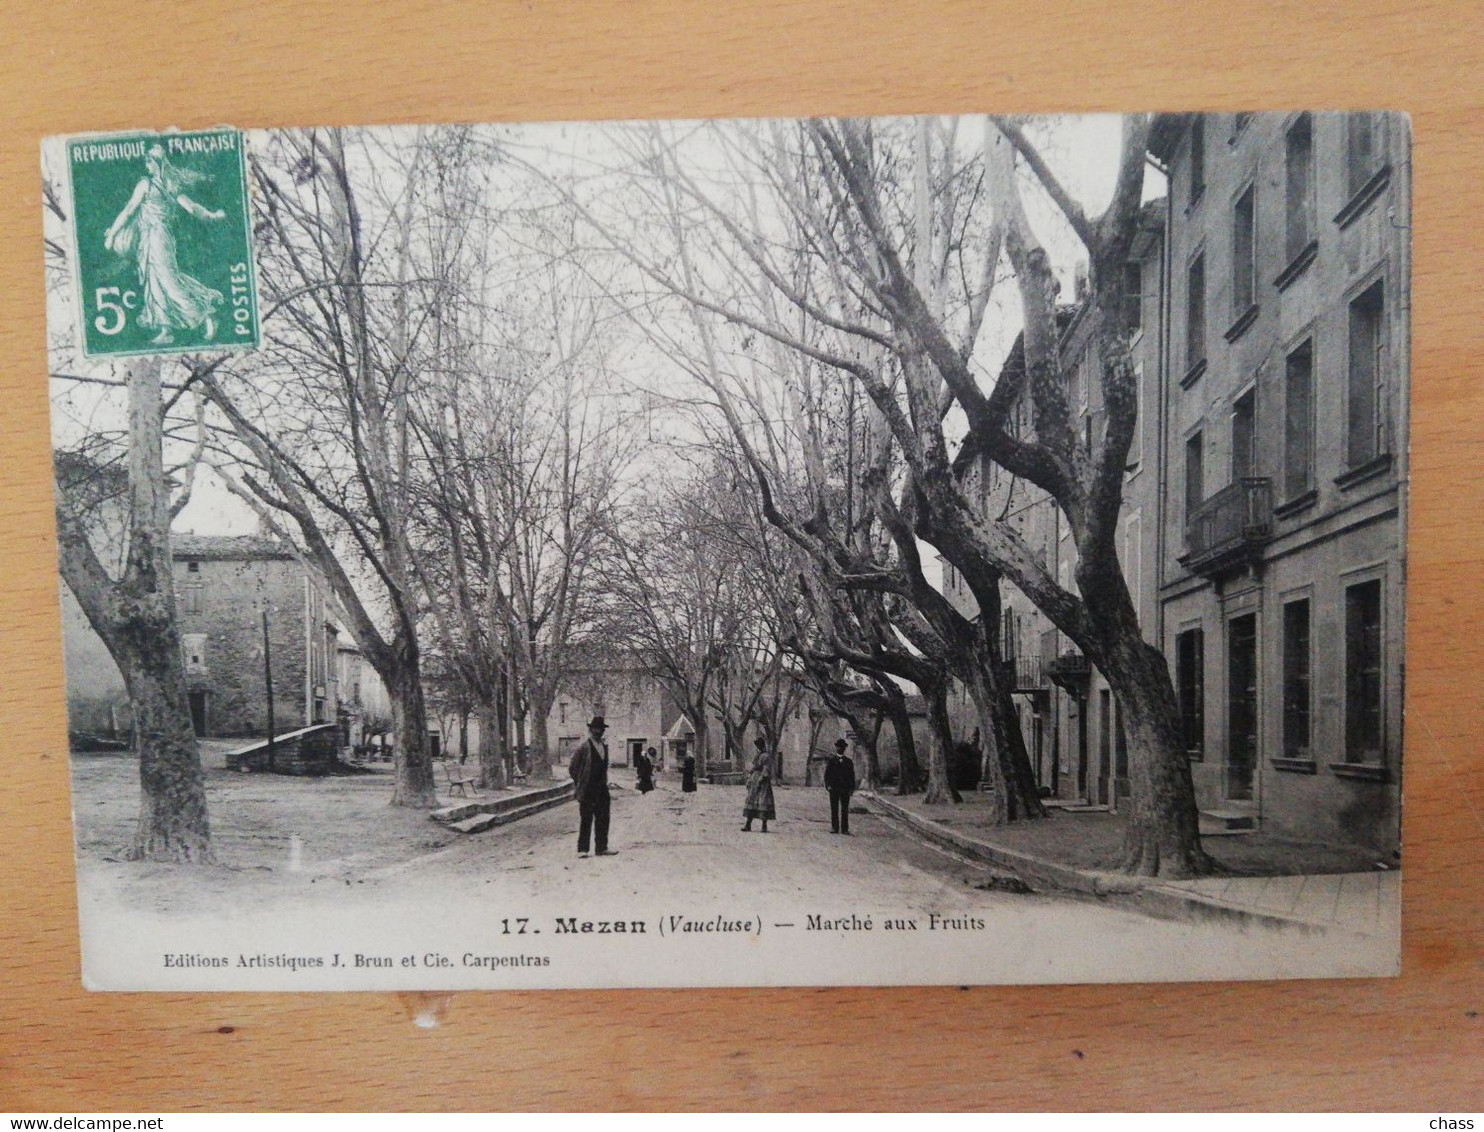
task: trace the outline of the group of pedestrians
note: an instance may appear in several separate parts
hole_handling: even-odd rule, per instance
[[[589,720],[588,735],[573,754],[569,767],[579,809],[578,854],[604,856],[617,855],[608,846],[611,803],[608,788],[609,756],[603,738],[608,726],[600,714]],[[768,832],[768,821],[777,819],[772,785],[774,758],[762,736],[754,740],[756,751],[749,773],[742,831],[751,833],[754,820],[760,821],[760,832]],[[832,834],[849,835],[849,802],[857,784],[853,760],[847,755],[848,743],[840,738],[825,765],[824,782],[830,801]],[[636,787],[642,795],[654,790],[655,748],[651,747],[635,756]],[[696,791],[694,756],[687,755],[681,762],[683,792]]]

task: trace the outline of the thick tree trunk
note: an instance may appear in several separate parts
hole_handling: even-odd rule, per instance
[[[501,789],[506,785],[505,760],[498,708],[492,704],[481,704],[477,710],[480,728],[480,748],[479,753],[481,777],[480,786],[486,789]]]
[[[897,794],[904,795],[915,793],[921,788],[922,774],[910,717],[903,702],[896,702],[887,712],[890,718],[897,741],[898,755],[898,771]]]
[[[927,692],[929,733],[928,780],[924,803],[929,804],[940,804],[947,801],[957,803],[963,801],[949,778],[948,758],[953,742],[944,688],[940,687]]]
[[[1123,640],[1095,659],[1123,710],[1128,737],[1131,809],[1119,869],[1133,874],[1177,878],[1208,875],[1218,868],[1201,846],[1198,828],[1198,815],[1189,763],[1180,734],[1177,702],[1164,656],[1141,640]]]
[[[533,702],[531,750],[529,758],[528,779],[533,782],[549,782],[553,780],[553,772],[549,738],[548,715],[550,704],[546,705],[547,711],[540,710],[540,706]]]
[[[868,789],[875,790],[879,789],[881,781],[879,758],[879,739],[884,720],[884,714],[879,711],[873,713],[872,724],[870,728],[857,732],[861,739],[866,755],[866,765],[865,784]]]
[[[139,760],[141,803],[135,838],[127,856],[134,860],[190,862],[213,861],[203,777],[174,626],[161,625],[152,618],[139,618],[121,629],[135,638],[129,646],[114,654],[128,687],[135,728],[134,744]]]
[[[129,421],[129,503],[131,511],[127,559],[122,580],[109,577],[89,542],[85,517],[72,510],[71,483],[58,477],[59,566],[64,578],[119,668],[129,694],[134,725],[133,746],[139,760],[141,807],[133,843],[127,851],[129,859],[205,863],[213,860],[203,778],[191,715],[176,615],[169,533],[170,507],[163,469],[160,359],[137,361],[128,377]]]
[[[392,708],[395,785],[391,805],[432,809],[438,805],[428,743],[426,710],[415,652],[403,661],[386,681]],[[398,648],[398,653],[405,655],[407,650]]]
[[[696,774],[698,779],[709,773],[709,727],[704,712],[698,712],[692,720],[694,729],[695,741]]]
[[[521,758],[525,757],[525,765],[524,769],[528,775],[531,768],[531,762],[527,742],[526,716],[522,714],[515,717],[515,750],[513,754],[513,764],[516,770],[521,770]]]
[[[1020,819],[1046,816],[1023,739],[1011,692],[1007,665],[998,659],[998,652],[981,641],[968,680],[969,693],[975,704],[983,747],[983,765],[989,791],[997,796],[991,800],[989,819],[993,826]]]
[[[1005,739],[1001,733],[1003,725],[998,715],[993,677],[989,671],[975,663],[969,680],[968,689],[977,711],[981,740],[983,773],[989,797],[988,824],[995,826],[1006,824],[1012,817],[1011,791],[1007,790],[1007,775],[1003,754]]]
[[[1015,708],[1008,680],[1000,680],[996,692],[992,721],[997,729],[994,738],[998,754],[1008,786],[1009,820],[1043,818],[1047,815],[1020,723],[1020,717]]]

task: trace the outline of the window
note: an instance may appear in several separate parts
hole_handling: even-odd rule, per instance
[[[564,724],[568,722],[568,703],[563,701],[558,704],[558,722]]]
[[[1256,298],[1255,275],[1255,186],[1249,186],[1237,200],[1233,211],[1233,259],[1232,263],[1233,319],[1239,318],[1254,305]]]
[[[639,702],[630,702],[629,723],[631,727],[637,725],[639,720],[640,706]]]
[[[199,614],[203,612],[203,588],[198,582],[182,587],[180,596],[184,612],[188,614]]]
[[[1378,579],[1347,587],[1345,603],[1346,629],[1346,762],[1381,763],[1382,729],[1382,652],[1381,629],[1381,584]]]
[[[1202,434],[1198,431],[1186,441],[1185,452],[1185,511],[1187,523],[1191,520],[1199,506],[1204,499]]]
[[[1286,362],[1285,390],[1284,489],[1284,500],[1292,501],[1309,491],[1313,485],[1314,439],[1313,398],[1313,343],[1309,339],[1288,355]]]
[[[1311,700],[1310,602],[1304,599],[1286,603],[1283,608],[1283,749],[1286,758],[1298,760],[1310,759]]]
[[[187,572],[193,574],[199,573],[200,562],[192,560],[194,561],[188,561],[187,566]]]
[[[1183,743],[1188,754],[1198,756],[1203,752],[1204,738],[1204,679],[1203,675],[1204,655],[1203,629],[1195,628],[1179,633],[1176,638],[1176,681]]]
[[[1205,189],[1205,117],[1198,115],[1193,119],[1190,138],[1190,185],[1189,204],[1192,208],[1200,201]]]
[[[1141,602],[1142,588],[1142,515],[1137,509],[1127,515],[1124,524],[1121,563],[1129,592],[1137,610]]]
[[[1383,371],[1381,360],[1384,298],[1382,281],[1378,281],[1349,304],[1348,430],[1348,461],[1351,468],[1359,467],[1383,453],[1382,435]]]
[[[1288,262],[1293,262],[1302,254],[1314,239],[1314,178],[1312,117],[1304,113],[1295,122],[1286,135],[1286,196],[1285,201],[1286,235],[1285,245]]]
[[[1072,389],[1071,406],[1085,408],[1088,402],[1088,376],[1086,372],[1086,361],[1085,357],[1077,363],[1072,372]]]
[[[1187,286],[1187,339],[1186,364],[1188,371],[1206,358],[1206,313],[1204,253],[1196,256],[1189,266]]]
[[[1140,413],[1144,388],[1143,366],[1141,361],[1133,367],[1134,389],[1134,427],[1126,459],[1126,470],[1134,470],[1142,461],[1142,432],[1143,424]]]
[[[1256,392],[1254,388],[1238,398],[1233,407],[1232,430],[1232,482],[1236,483],[1245,477],[1257,475],[1258,463],[1256,440]]]
[[[1013,660],[1018,654],[1015,610],[1007,608],[1002,611],[1001,642],[1001,656],[1006,660]]]
[[[206,647],[207,635],[203,633],[192,633],[181,636],[187,671],[200,671],[206,667]]]
[[[1380,168],[1380,147],[1376,119],[1370,113],[1352,113],[1347,116],[1346,143],[1347,184],[1350,196],[1355,196],[1365,187]]]
[[[1142,265],[1138,262],[1129,262],[1124,264],[1123,275],[1123,320],[1125,328],[1132,334],[1142,329]]]

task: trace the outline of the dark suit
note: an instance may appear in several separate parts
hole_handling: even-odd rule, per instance
[[[569,765],[569,773],[575,784],[575,795],[579,805],[580,823],[578,846],[578,853],[587,853],[591,835],[595,851],[600,854],[607,851],[610,814],[610,798],[608,790],[609,757],[606,748],[588,737],[580,744]]]
[[[837,753],[827,758],[824,776],[824,782],[830,797],[832,832],[849,834],[849,800],[857,785],[854,763],[848,756]]]

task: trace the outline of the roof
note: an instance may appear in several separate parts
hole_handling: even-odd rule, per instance
[[[1148,143],[1149,152],[1166,164],[1170,161],[1189,122],[1198,115],[1187,113],[1160,113],[1155,115],[1151,127]]]
[[[211,560],[290,560],[294,557],[290,549],[277,539],[257,535],[211,536],[171,533],[172,558],[176,560],[190,559]]]

